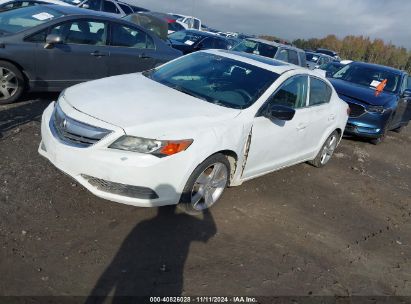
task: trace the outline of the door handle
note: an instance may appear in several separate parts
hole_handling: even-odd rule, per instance
[[[138,57],[141,59],[151,59],[151,57],[143,53],[141,55],[140,53]]]
[[[336,116],[333,114],[331,114],[328,119],[330,121],[336,120],[335,119]]]
[[[98,51],[94,51],[96,52],[91,52],[90,55],[98,57],[108,56],[106,55],[108,54],[104,53]]]
[[[297,130],[300,130],[298,131],[306,129],[307,125],[305,124],[300,124],[297,126]]]

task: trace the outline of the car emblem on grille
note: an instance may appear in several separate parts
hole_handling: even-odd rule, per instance
[[[66,129],[67,125],[67,121],[68,120],[64,119],[61,125],[63,129]]]

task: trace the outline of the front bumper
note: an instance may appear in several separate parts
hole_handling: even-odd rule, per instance
[[[365,112],[365,113],[358,117],[349,117],[344,133],[348,135],[352,135],[361,137],[372,138],[379,138],[384,134],[387,122],[389,118],[390,114],[388,111],[382,114]]]
[[[87,122],[97,126],[112,129],[112,133],[95,144],[86,148],[75,147],[62,142],[52,134],[49,124],[54,108],[53,103],[43,112],[41,128],[42,140],[38,150],[41,155],[45,157],[56,167],[73,178],[95,195],[108,200],[141,207],[148,207],[175,204],[179,202],[182,191],[192,171],[189,162],[192,156],[188,150],[169,157],[160,158],[149,155],[106,148],[109,144],[125,133],[121,128],[110,125],[79,112],[67,106],[64,110],[66,114],[75,119],[87,118]]]

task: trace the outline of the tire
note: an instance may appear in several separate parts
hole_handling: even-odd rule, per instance
[[[0,104],[7,104],[16,102],[20,98],[24,91],[25,87],[25,81],[24,77],[22,73],[16,66],[9,62],[0,60]]]
[[[399,133],[403,130],[405,126],[403,125],[401,126],[396,128],[391,131],[398,133]]]
[[[211,156],[201,163],[193,172],[187,182],[182,194],[178,207],[186,213],[193,215],[201,214],[203,210],[210,208],[220,199],[229,182],[230,176],[230,164],[227,158],[222,153],[218,153]]]
[[[380,137],[371,139],[370,142],[374,145],[378,145],[382,143],[384,140],[385,142],[386,134],[386,129],[383,134]]]
[[[328,163],[331,158],[338,143],[339,137],[340,137],[338,132],[334,131],[327,139],[321,148],[314,160],[308,162],[315,167],[319,168],[324,166]]]

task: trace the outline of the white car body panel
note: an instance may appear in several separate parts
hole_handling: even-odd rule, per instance
[[[53,112],[54,104],[50,105],[45,111],[42,118],[42,142],[39,148],[39,153],[49,159],[55,166],[75,179],[94,194],[105,199],[136,206],[157,206],[178,203],[184,187],[193,170],[208,157],[220,151],[228,151],[237,155],[237,161],[232,163],[231,186],[239,185],[244,181],[290,165],[312,159],[316,156],[328,136],[336,129],[344,130],[348,118],[347,111],[348,106],[340,100],[333,88],[330,103],[322,106],[315,106],[296,110],[295,118],[290,121],[276,124],[264,117],[256,117],[256,113],[266,101],[286,79],[295,75],[304,74],[319,77],[318,75],[303,68],[287,64],[275,66],[234,54],[215,50],[206,52],[235,59],[270,70],[281,75],[261,97],[247,109],[241,110],[228,108],[208,103],[165,86],[145,77],[139,73],[112,77],[80,84],[67,89],[59,100],[59,104],[64,113],[71,118],[98,127],[112,130],[112,133],[88,148],[77,148],[61,142],[50,130],[49,123]],[[168,140],[194,139],[192,145],[185,151],[162,158],[147,154],[111,149],[107,147],[117,139],[125,134],[139,137]],[[150,188],[157,192],[159,199],[142,199],[126,197],[98,190],[82,177],[83,174],[113,182]],[[327,83],[332,87],[328,80],[321,78]]]

